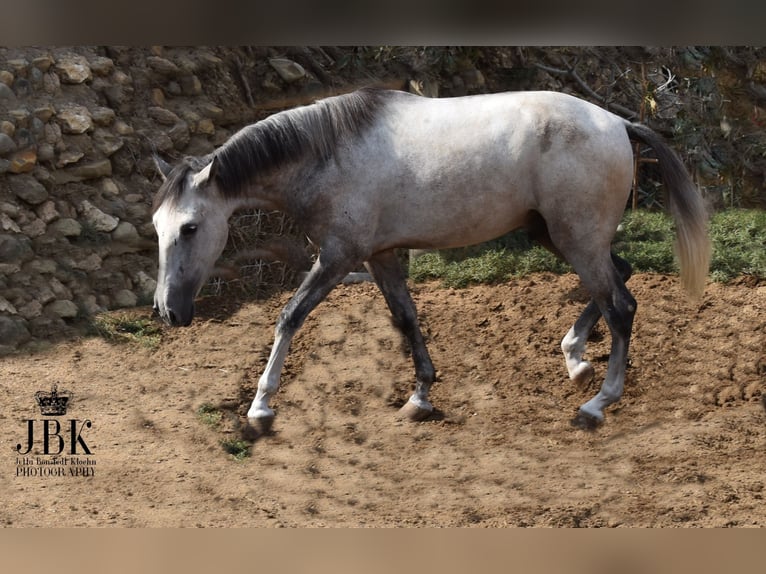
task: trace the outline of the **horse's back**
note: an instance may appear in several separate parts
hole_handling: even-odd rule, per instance
[[[377,194],[381,212],[378,222],[382,236],[402,237],[407,246],[450,247],[485,241],[524,225],[531,211],[544,212],[563,202],[575,208],[580,195],[583,205],[602,200],[600,186],[596,182],[599,172],[621,171],[616,179],[622,187],[632,165],[630,158],[631,150],[622,119],[599,107],[569,95],[553,92],[508,92],[452,98],[430,99],[403,93],[393,93],[378,128],[367,142],[356,150],[358,164],[370,166],[359,174],[358,186],[371,186],[370,194]]]

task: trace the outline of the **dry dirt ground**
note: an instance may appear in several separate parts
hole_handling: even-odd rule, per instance
[[[429,420],[418,424],[397,422],[393,416],[410,391],[414,368],[398,333],[393,329],[381,295],[373,284],[342,285],[313,313],[295,339],[274,404],[278,415],[271,434],[253,442],[250,457],[238,461],[223,449],[220,441],[241,436],[242,422],[270,348],[274,321],[288,293],[255,304],[205,299],[191,328],[165,330],[157,349],[91,338],[57,344],[47,351],[0,360],[0,494],[0,523],[6,526],[334,526],[586,526],[766,526],[766,414],[761,403],[766,384],[766,285],[741,280],[731,285],[710,284],[702,302],[688,303],[673,277],[637,275],[629,283],[639,304],[624,397],[595,432],[573,429],[568,421],[597,388],[576,388],[567,378],[558,343],[582,308],[585,299],[575,276],[539,276],[454,291],[429,283],[412,288],[439,377],[431,395],[438,412]],[[64,450],[59,457],[43,454],[42,417],[34,402],[34,392],[49,389],[54,382],[75,394],[68,413],[59,419]],[[609,339],[601,322],[588,349],[600,380],[605,371]],[[195,412],[206,402],[225,413],[219,426],[206,425]],[[68,420],[92,421],[80,434],[73,454]],[[26,445],[28,419],[34,420],[35,446],[26,458],[15,447]],[[94,461],[84,477],[69,474],[73,462]],[[51,434],[49,452],[59,448],[58,436]],[[42,466],[55,457],[63,466]]]

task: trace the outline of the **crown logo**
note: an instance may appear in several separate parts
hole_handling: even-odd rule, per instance
[[[66,390],[58,392],[56,384],[54,382],[50,392],[39,391],[35,393],[35,399],[40,408],[41,414],[45,416],[58,416],[66,414],[68,403],[73,394]]]

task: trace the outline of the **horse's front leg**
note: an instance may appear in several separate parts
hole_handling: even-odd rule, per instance
[[[261,432],[265,432],[269,430],[273,422],[275,414],[268,404],[279,388],[281,374],[292,339],[309,314],[343,278],[348,272],[360,263],[352,258],[342,258],[323,251],[295,294],[281,312],[275,328],[275,340],[265,369],[259,380],[256,395],[247,414],[249,423]]]
[[[423,420],[432,414],[433,408],[428,399],[429,391],[435,379],[435,370],[418,324],[416,308],[407,288],[405,276],[393,249],[373,255],[366,264],[383,294],[397,327],[405,334],[411,346],[416,373],[415,391],[398,413],[400,418],[416,421]]]

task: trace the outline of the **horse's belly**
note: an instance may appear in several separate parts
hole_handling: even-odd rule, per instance
[[[377,243],[412,248],[449,248],[470,245],[490,240],[523,226],[528,216],[529,208],[525,202],[515,201],[507,195],[503,197],[493,197],[489,194],[479,194],[476,190],[472,190],[478,193],[466,193],[461,195],[458,201],[438,197],[428,204],[417,202],[404,202],[387,210],[379,222]]]

